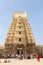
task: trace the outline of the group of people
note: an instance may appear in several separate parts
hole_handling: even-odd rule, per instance
[[[15,57],[21,59],[25,58],[25,55],[24,54],[20,54],[18,55],[17,53]]]
[[[37,56],[31,55],[30,56],[31,59],[36,58],[38,62],[39,61],[40,63],[40,55],[35,55]]]
[[[40,62],[40,55],[37,55],[35,56],[31,54],[31,55],[26,57],[25,54],[18,54],[20,55],[16,54],[16,58],[23,59],[27,58],[28,59],[32,59],[36,58],[38,62],[39,60]]]

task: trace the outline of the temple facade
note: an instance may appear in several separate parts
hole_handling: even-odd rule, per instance
[[[13,12],[12,20],[11,24],[8,30],[7,36],[5,40],[5,43],[4,54],[6,58],[11,57],[13,56],[14,58],[17,53],[18,55],[21,54],[25,54],[25,56],[30,55],[31,54],[36,55],[36,49],[35,40],[31,29],[30,24],[27,17],[27,14],[23,12],[15,12],[14,14]]]
[[[33,35],[29,22],[27,18],[27,14],[22,12],[18,13],[20,12],[15,12],[13,15],[11,24],[8,30],[7,36],[5,42],[5,50],[6,48],[5,53],[6,57],[9,56],[11,56],[17,54],[35,54],[36,53],[35,48],[35,40],[33,36]]]

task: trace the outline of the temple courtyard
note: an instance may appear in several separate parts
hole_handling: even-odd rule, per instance
[[[7,62],[6,64],[5,61],[6,59],[0,59],[0,65],[43,65],[43,58],[41,58],[39,63],[37,60],[38,59],[20,59],[22,60],[18,59],[7,59]]]

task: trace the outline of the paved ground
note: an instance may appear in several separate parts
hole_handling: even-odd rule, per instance
[[[0,65],[43,65],[43,59],[41,58],[39,63],[37,60],[38,59],[25,59],[21,60],[17,59],[7,59],[7,63],[4,63],[4,59],[0,59]],[[8,61],[9,61],[9,62],[8,63]]]

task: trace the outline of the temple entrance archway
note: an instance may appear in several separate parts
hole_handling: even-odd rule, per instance
[[[18,48],[17,51],[18,56],[20,53],[22,56],[23,52],[23,49],[22,48]]]

